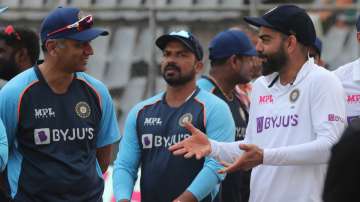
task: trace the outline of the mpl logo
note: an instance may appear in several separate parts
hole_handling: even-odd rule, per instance
[[[272,95],[266,95],[262,96],[259,96],[259,104],[273,104],[273,99]]]
[[[35,119],[51,118],[55,118],[55,113],[51,107],[48,108],[34,109],[35,115]]]
[[[161,118],[157,118],[152,117],[148,118],[145,118],[144,125],[145,126],[161,126],[162,123]]]
[[[347,98],[347,103],[350,104],[356,104],[360,102],[360,94],[357,94],[353,95],[348,95]]]
[[[50,129],[48,128],[41,128],[39,129],[35,129],[34,132],[34,141],[36,145],[41,145],[50,144]]]

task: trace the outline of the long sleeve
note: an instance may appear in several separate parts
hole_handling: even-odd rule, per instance
[[[314,82],[314,86],[311,87],[312,91],[311,96],[311,117],[315,135],[315,139],[311,141],[302,144],[286,146],[275,148],[269,148],[264,150],[264,165],[295,165],[318,164],[323,164],[327,163],[330,156],[330,149],[339,139],[346,125],[345,112],[345,100],[341,98],[345,97],[343,89],[337,78],[334,76],[332,77],[323,77],[322,83],[326,83],[328,85],[323,85],[319,82]]]
[[[134,185],[137,178],[137,172],[138,170],[141,152],[139,146],[136,133],[136,110],[133,109],[129,114],[126,121],[124,134],[121,141],[119,145],[119,150],[115,163],[114,161],[113,182],[113,188],[116,200],[125,199],[130,200],[133,190]]]

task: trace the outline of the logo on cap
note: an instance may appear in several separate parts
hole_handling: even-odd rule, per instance
[[[279,7],[277,6],[267,11],[265,14],[268,14],[272,12],[273,11]]]

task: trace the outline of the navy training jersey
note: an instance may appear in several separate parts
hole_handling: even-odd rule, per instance
[[[96,149],[116,142],[119,138],[119,132],[111,98],[106,87],[100,82],[85,73],[76,73],[66,93],[62,94],[57,94],[53,92],[44,79],[38,67],[34,67],[20,74],[6,84],[0,92],[0,115],[6,128],[10,147],[9,160],[7,170],[7,176],[11,197],[16,201],[102,201],[102,196],[104,185],[101,170],[96,157]]]
[[[233,99],[229,100],[223,93],[215,81],[211,78],[207,76],[203,76],[197,81],[197,85],[201,88],[212,93],[220,98],[226,102],[230,108],[235,124],[236,128],[235,141],[242,140],[245,138],[245,133],[248,120],[248,112],[246,108],[237,97],[233,93]],[[239,171],[232,173],[228,174],[222,184],[220,195],[220,199],[216,200],[223,202],[247,202],[249,198],[250,190],[250,179],[251,171]]]
[[[128,115],[125,125],[125,132],[119,146],[119,152],[114,167],[113,179],[114,183],[114,191],[116,200],[125,199],[130,199],[131,195],[137,175],[137,169],[141,164],[141,178],[140,182],[141,200],[144,202],[168,202],[173,200],[187,190],[191,192],[200,201],[211,201],[210,193],[224,177],[216,173],[221,167],[214,159],[206,158],[205,160],[187,159],[181,156],[175,156],[167,149],[172,145],[190,136],[189,132],[183,127],[183,121],[191,121],[193,125],[207,134],[211,138],[218,141],[233,141],[235,129],[229,108],[222,100],[211,94],[197,88],[189,99],[179,107],[170,107],[165,100],[165,94],[163,93],[144,101],[135,106]]]

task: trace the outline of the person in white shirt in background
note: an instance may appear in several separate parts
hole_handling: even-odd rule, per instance
[[[190,124],[185,126],[192,133],[191,137],[169,148],[176,155],[183,155],[188,158],[195,156],[201,158],[208,155],[224,162],[228,167],[218,172],[232,172],[239,169],[248,169],[253,168],[251,177],[249,202],[320,202],[325,175],[331,147],[338,141],[346,125],[345,116],[345,101],[340,98],[344,95],[344,91],[335,75],[315,64],[313,59],[308,56],[310,47],[315,41],[316,35],[313,23],[305,10],[293,5],[281,5],[267,12],[261,17],[244,17],[245,21],[259,27],[259,39],[256,48],[263,61],[263,76],[256,80],[253,87],[249,117],[249,122],[244,141],[225,143],[207,139],[205,135]]]
[[[346,114],[348,123],[350,123],[353,119],[358,118],[360,118],[360,62],[360,58],[356,59],[356,60],[346,64],[340,67],[334,71],[335,75],[339,78],[345,90],[346,96],[345,94],[346,104]],[[360,44],[360,15],[359,17],[356,24],[357,32],[357,40]]]

